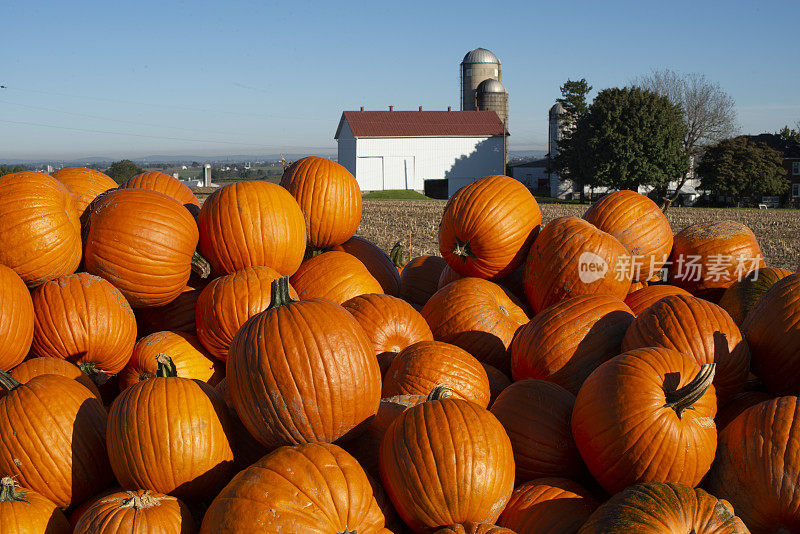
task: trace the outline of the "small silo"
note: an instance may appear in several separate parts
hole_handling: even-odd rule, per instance
[[[508,127],[508,93],[499,81],[490,78],[483,81],[478,85],[476,92],[476,97],[477,109],[482,110],[495,111],[498,115],[503,123]]]
[[[477,105],[476,92],[479,84],[487,79],[493,79],[498,81],[502,81],[501,61],[489,50],[482,48],[477,48],[467,53],[461,63],[461,70],[460,74],[461,86],[461,109],[466,111],[469,110],[475,110]]]
[[[558,143],[562,138],[564,131],[564,126],[562,116],[566,111],[563,105],[559,101],[549,109],[549,125],[548,148],[551,157],[555,157],[558,153]]]

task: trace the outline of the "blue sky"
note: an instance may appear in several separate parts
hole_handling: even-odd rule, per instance
[[[634,77],[666,66],[680,72],[700,72],[723,87],[736,101],[741,133],[760,133],[800,122],[800,2],[704,2],[467,2],[243,2],[83,2],[3,2],[0,6],[0,86],[0,147],[0,158],[136,157],[154,154],[220,155],[335,151],[334,131],[342,109],[373,109],[459,108],[458,66],[465,53],[476,46],[491,49],[503,63],[503,82],[510,95],[511,150],[545,149],[548,110],[565,79],[586,77],[595,90],[628,84]]]

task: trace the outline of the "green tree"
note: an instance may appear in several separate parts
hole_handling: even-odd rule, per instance
[[[585,98],[592,88],[588,83],[584,77],[580,80],[575,81],[568,79],[560,88],[562,97],[557,99],[557,102],[561,103],[565,110],[565,117],[569,123],[570,119],[574,119],[585,113],[589,109]]]
[[[723,140],[707,149],[697,167],[697,172],[701,179],[702,188],[731,195],[737,199],[737,204],[743,198],[754,200],[757,195],[778,195],[787,191],[789,184],[783,164],[783,155],[763,142],[754,141],[745,136],[741,136]]]
[[[125,159],[124,160],[113,162],[109,168],[104,171],[104,172],[118,183],[121,183],[145,171],[131,160]]]
[[[635,189],[642,184],[665,189],[668,183],[681,177],[689,169],[689,158],[682,147],[686,132],[682,109],[667,98],[646,90],[635,88],[607,88],[598,94],[586,112],[578,118],[573,132],[560,143],[555,165],[571,179],[594,187],[603,186],[615,189]]]
[[[23,166],[17,165],[13,167],[9,166],[0,166],[0,176],[2,176],[8,174],[19,172],[26,170]]]
[[[777,134],[784,142],[788,143],[792,143],[800,145],[800,122],[798,122],[797,129],[790,128],[788,125],[784,126]]]

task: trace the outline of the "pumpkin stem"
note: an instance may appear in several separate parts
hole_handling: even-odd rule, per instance
[[[21,385],[21,383],[7,373],[0,371],[0,385],[4,390],[8,391],[12,391]]]
[[[402,262],[403,254],[404,252],[402,244],[398,240],[393,246],[390,252],[390,258],[396,267],[402,267],[404,266]]]
[[[158,369],[156,373],[156,377],[177,377],[177,369],[173,361],[167,354],[163,353],[159,353],[156,358],[156,360],[158,363]]]
[[[195,273],[201,278],[204,279],[209,277],[211,273],[211,266],[209,262],[196,250],[193,254],[191,262],[191,270]]]
[[[17,491],[17,486],[15,480],[11,477],[7,476],[0,479],[0,502],[6,502],[17,501],[28,502],[25,498],[25,494]]]
[[[304,260],[307,260],[313,258],[322,254],[330,250],[325,248],[319,247],[307,247],[304,256]]]
[[[681,388],[669,390],[665,390],[665,395],[667,402],[663,407],[674,409],[680,420],[685,409],[689,408],[704,395],[712,383],[715,372],[716,363],[710,363],[702,365],[696,377],[690,382]]]
[[[271,299],[269,307],[266,309],[274,309],[294,302],[289,293],[289,277],[281,277],[274,280],[271,284]]]
[[[440,400],[452,397],[454,391],[449,386],[440,384],[434,387],[427,397],[425,402],[429,401]]]
[[[456,237],[455,241],[455,245],[453,250],[453,254],[462,258],[462,259],[466,259],[468,257],[476,257],[472,252],[468,241],[462,241]]]
[[[97,386],[101,386],[108,382],[109,378],[108,374],[99,367],[95,362],[86,361],[84,362],[78,362],[77,365],[82,372],[88,376]]]
[[[137,511],[154,507],[159,506],[164,497],[156,497],[152,495],[150,490],[146,490],[140,495],[133,491],[127,491],[129,498],[124,500],[120,503],[120,507],[125,508],[132,508]]]

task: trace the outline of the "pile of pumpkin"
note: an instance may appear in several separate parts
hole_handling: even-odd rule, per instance
[[[25,171],[0,177],[0,450],[0,530],[4,533],[192,533],[256,532],[358,534],[397,532],[482,533],[800,533],[800,274],[765,267],[754,233],[737,221],[707,222],[674,233],[653,201],[630,191],[613,192],[591,206],[582,218],[560,217],[541,228],[541,213],[530,191],[508,176],[485,177],[460,190],[447,204],[439,228],[440,256],[423,256],[402,264],[399,246],[389,254],[355,234],[361,218],[361,195],[354,177],[335,162],[309,156],[288,167],[280,185],[257,181],[231,184],[216,191],[202,205],[187,187],[168,175],[149,171],[120,185],[90,169],[65,168],[51,175]],[[626,257],[641,258],[644,270],[614,269]],[[701,276],[680,267],[688,256],[705,268]],[[741,260],[721,266],[722,255]]]

